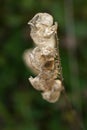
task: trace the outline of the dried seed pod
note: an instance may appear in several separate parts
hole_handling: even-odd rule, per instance
[[[55,33],[57,29],[57,24],[53,25],[53,18],[50,14],[46,13],[39,13],[35,15],[28,23],[30,25],[31,29],[30,35],[34,42],[37,46],[40,45],[45,45],[49,44],[49,46],[54,47],[55,45],[55,39],[54,41],[55,37]]]
[[[43,99],[47,100],[48,102],[53,103],[57,101],[59,99],[61,91],[62,91],[62,86],[61,88],[62,84],[60,80],[55,80],[55,81],[52,87],[51,92],[50,90],[48,91],[43,92],[42,95]]]

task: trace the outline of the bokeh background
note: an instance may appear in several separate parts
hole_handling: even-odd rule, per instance
[[[64,82],[66,91],[68,95],[69,99],[72,104],[74,108],[80,116],[83,123],[84,129],[87,129],[87,0],[0,0],[0,130],[71,130],[73,124],[73,120],[71,113],[67,109],[67,103],[63,100],[61,96],[59,101],[55,104],[51,104],[43,100],[39,92],[38,92],[32,87],[28,81],[28,77],[31,75],[35,76],[34,75],[29,68],[26,67],[23,61],[22,55],[25,50],[34,46],[29,34],[30,33],[30,29],[27,23],[36,13],[41,12],[48,12],[54,16],[55,21],[57,21],[59,26],[58,30],[58,34],[60,45],[60,52],[63,71]],[[65,110],[66,107],[66,112]]]

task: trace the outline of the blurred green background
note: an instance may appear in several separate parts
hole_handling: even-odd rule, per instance
[[[27,23],[36,13],[41,12],[47,12],[53,15],[54,19],[58,22],[59,27],[58,29],[58,33],[60,45],[60,52],[63,71],[64,82],[66,90],[70,100],[74,107],[81,117],[85,129],[87,129],[87,102],[86,104],[87,98],[87,0],[0,0],[0,130],[71,130],[72,125],[72,120],[73,120],[71,115],[68,111],[64,112],[65,108],[64,105],[65,103],[61,96],[59,101],[55,104],[51,104],[43,100],[39,92],[38,92],[32,87],[28,81],[29,76],[34,75],[29,68],[26,67],[23,61],[22,57],[25,50],[33,47],[33,42],[29,35],[30,29]],[[67,104],[66,107],[67,109]]]

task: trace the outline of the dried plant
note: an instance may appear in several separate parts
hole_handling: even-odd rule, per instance
[[[31,29],[30,35],[34,42],[36,46],[35,47],[33,50],[29,50],[25,51],[24,56],[25,63],[32,69],[37,73],[37,76],[35,78],[31,77],[30,76],[29,80],[33,87],[39,91],[43,91],[41,92],[43,99],[47,100],[47,101],[52,103],[56,102],[59,98],[62,88],[63,90],[62,83],[62,76],[60,60],[58,48],[58,41],[56,35],[57,37],[57,21],[53,26],[53,18],[50,14],[46,13],[39,13],[35,15],[28,23],[30,25]]]
[[[53,18],[50,14],[46,13],[39,13],[35,15],[28,23],[30,25],[31,29],[30,35],[33,40],[35,44],[35,48],[33,49],[29,49],[25,51],[23,57],[26,64],[33,72],[37,74],[37,75],[35,78],[31,77],[29,79],[30,82],[35,89],[42,92],[41,93],[43,98],[44,99],[49,102],[52,103],[56,102],[59,98],[62,91],[62,97],[65,103],[62,110],[62,113],[65,114],[68,112],[72,118],[72,122],[68,119],[66,119],[67,123],[69,123],[70,127],[71,130],[73,129],[76,130],[83,130],[84,128],[83,122],[82,121],[80,117],[77,113],[73,108],[71,102],[70,102],[63,85],[63,81],[61,64],[60,60],[59,51],[59,44],[57,36],[57,30],[58,26],[56,21],[53,25]]]

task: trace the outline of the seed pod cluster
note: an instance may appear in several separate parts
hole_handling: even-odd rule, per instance
[[[59,75],[60,75],[61,71],[58,71],[62,69],[61,68],[59,58],[59,52],[57,52],[56,43],[55,34],[56,36],[57,30],[57,23],[55,22],[54,26],[53,23],[53,18],[50,14],[46,13],[39,13],[35,15],[28,23],[29,24],[31,28],[30,35],[33,40],[35,44],[36,45],[34,49],[25,51],[24,56],[25,64],[26,62],[27,66],[34,70],[37,74],[38,75],[34,78],[31,76],[29,79],[29,80],[32,85],[36,90],[41,91],[41,96],[42,94],[43,99],[47,100],[47,101],[52,103],[56,102],[59,98],[62,88],[62,81]]]

